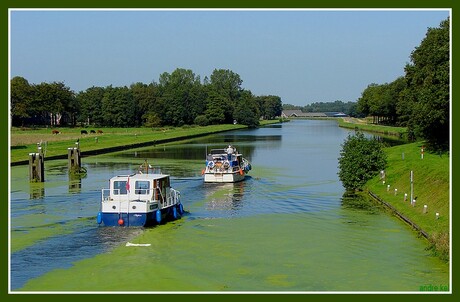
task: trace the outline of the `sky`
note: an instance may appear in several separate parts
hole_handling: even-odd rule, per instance
[[[153,10],[15,10],[10,10],[9,21],[9,77],[21,76],[33,84],[61,82],[77,93],[94,86],[105,87],[111,85],[115,87],[127,86],[139,82],[146,83],[159,82],[160,73],[171,73],[178,68],[191,69],[201,80],[211,75],[214,69],[228,69],[239,75],[243,82],[242,88],[249,90],[255,95],[279,95],[283,103],[304,106],[314,102],[357,101],[364,89],[371,83],[382,84],[391,82],[404,75],[404,67],[410,60],[410,54],[423,41],[428,28],[438,27],[450,14],[449,9],[439,10],[418,9],[408,10]]]

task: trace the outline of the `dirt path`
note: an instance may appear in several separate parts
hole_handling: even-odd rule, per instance
[[[355,118],[351,117],[345,117],[343,118],[344,122],[356,124],[367,124],[367,121],[364,119]]]

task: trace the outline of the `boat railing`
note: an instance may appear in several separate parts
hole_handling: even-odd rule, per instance
[[[138,195],[150,195],[151,189],[135,189],[135,194]]]
[[[102,189],[101,192],[102,200],[103,202],[114,201],[114,199],[119,201],[120,196],[125,196],[127,196],[122,198],[124,198],[128,197],[128,194],[122,194],[120,195],[120,189]],[[145,202],[150,200],[149,196],[150,196],[151,189],[135,189],[134,194],[135,195],[137,195],[137,199],[133,200],[129,200],[132,201]],[[113,194],[113,196],[111,196],[111,195],[111,190]],[[133,197],[132,194],[131,197]]]
[[[101,190],[102,201],[110,201],[114,200],[114,198],[118,200],[120,198],[126,198],[122,196],[127,196],[128,194],[126,190],[116,189],[107,189],[107,188]]]
[[[179,191],[172,188],[170,188],[170,205],[174,205],[180,202],[180,193]]]
[[[162,191],[159,187],[157,187],[153,190],[156,190],[157,193],[154,195],[158,194],[159,195],[154,197],[157,202],[159,199],[160,203],[162,200],[167,202],[167,201],[164,197]]]
[[[207,170],[212,173],[212,172],[216,173],[231,172],[238,172],[241,168],[239,165],[235,164],[236,165],[231,165],[225,166],[227,165],[221,165],[217,166],[215,164],[212,168],[208,166],[207,165]]]

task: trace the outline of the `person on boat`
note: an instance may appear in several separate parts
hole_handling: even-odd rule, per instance
[[[228,162],[229,161],[231,161],[231,155],[232,155],[234,151],[233,146],[232,148],[230,144],[227,149]]]

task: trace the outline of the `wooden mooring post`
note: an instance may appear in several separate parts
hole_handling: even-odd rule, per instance
[[[44,176],[44,156],[43,151],[41,146],[38,147],[38,152],[36,153],[29,153],[29,178],[31,182],[43,182],[45,181]]]
[[[68,148],[68,165],[69,173],[79,173],[81,169],[81,154],[78,141],[77,143],[76,141],[76,147],[70,148]]]

